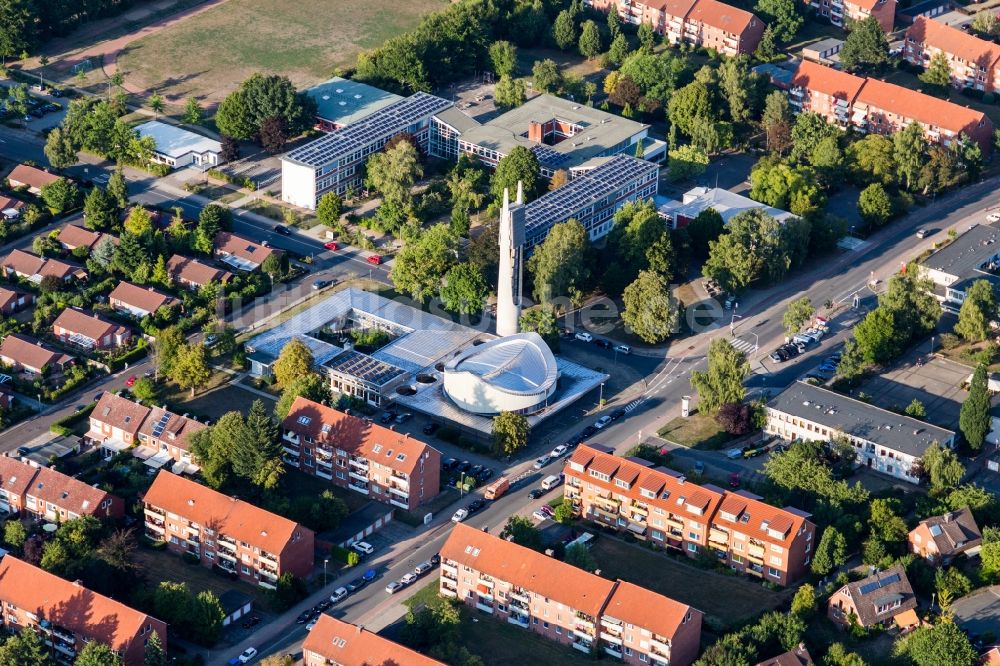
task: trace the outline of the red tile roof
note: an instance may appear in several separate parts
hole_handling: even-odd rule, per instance
[[[30,495],[78,515],[92,515],[102,502],[116,497],[107,492],[92,486],[50,468],[40,467],[9,457],[0,457],[0,480],[4,489],[23,496]]]
[[[28,490],[37,470],[15,458],[6,456],[0,456],[0,489],[23,498]]]
[[[752,13],[715,0],[698,0],[687,16],[687,21],[699,21],[705,24],[732,34],[740,35],[749,27],[752,21],[759,20]]]
[[[63,279],[71,275],[86,278],[86,271],[79,265],[55,259],[44,258],[29,252],[15,249],[3,260],[2,267],[11,269],[18,274],[29,278],[35,275],[39,275],[42,277],[53,276]]]
[[[444,666],[443,662],[432,659],[362,628],[339,620],[329,615],[322,614],[314,627],[307,635],[302,647],[304,652],[313,652],[334,663],[346,666],[360,666],[364,664],[377,664],[394,663],[403,666]]]
[[[680,17],[686,17],[698,0],[654,0],[650,5],[659,9],[669,16]]]
[[[990,69],[1000,58],[1000,45],[974,36],[964,31],[920,15],[906,32],[906,39],[931,48],[938,49],[969,63],[975,63],[984,69]]]
[[[758,663],[756,666],[808,666],[813,663],[811,656],[805,646],[800,644],[797,648],[786,652],[773,658]]]
[[[824,66],[804,59],[800,63],[792,80],[791,86],[804,88],[852,102],[865,84],[865,78],[857,76],[829,67]]]
[[[19,334],[11,334],[5,337],[0,347],[0,357],[9,358],[24,366],[39,370],[47,365],[68,363],[73,360],[73,357],[56,350],[41,342]]]
[[[53,329],[61,328],[72,333],[76,333],[97,341],[108,335],[115,334],[124,334],[128,329],[120,324],[106,320],[95,313],[88,313],[78,309],[72,307],[64,309],[52,324]]]
[[[363,457],[409,475],[414,473],[423,457],[435,458],[430,464],[439,465],[440,453],[429,445],[407,434],[399,433],[301,397],[297,397],[282,425],[284,429],[313,438],[316,442],[325,443]]]
[[[21,297],[29,296],[28,293],[10,289],[4,287],[0,287],[0,310],[6,309],[14,304]],[[27,302],[32,302],[34,297],[32,293],[29,298],[26,299]]]
[[[700,617],[701,612],[687,605],[642,587],[621,580],[615,588],[602,614],[636,626],[672,640],[687,616],[691,615],[690,621],[696,613]]]
[[[228,272],[208,265],[194,259],[174,254],[167,263],[167,270],[173,279],[201,286],[206,285],[214,281],[225,283],[232,275]]]
[[[124,651],[132,641],[140,640],[140,633],[151,622],[160,622],[144,613],[31,565],[8,554],[0,563],[0,599],[19,608],[44,618],[63,628],[109,645],[112,649]],[[167,636],[161,636],[161,642],[165,642]]]
[[[58,235],[59,242],[71,249],[78,247],[82,247],[93,248],[104,234],[86,229],[72,224],[66,224],[60,231]]]
[[[957,133],[974,128],[988,119],[984,113],[897,85],[873,79],[867,79],[854,104],[862,103],[927,125],[939,127]]]
[[[568,607],[596,617],[603,607],[614,586],[613,582],[530,549],[466,525],[459,523],[453,529],[441,550],[442,559],[450,560],[544,596]]]
[[[91,419],[134,435],[138,433],[141,427],[151,412],[150,408],[121,396],[115,394],[110,391],[105,391],[102,395],[91,415]]]
[[[772,506],[764,502],[757,496],[745,491],[727,492],[713,521],[728,528],[735,528],[751,537],[771,542],[790,543],[806,521],[805,516],[798,513]],[[723,518],[722,513],[730,514],[735,517],[735,523]]]
[[[54,182],[60,179],[59,175],[52,174],[41,169],[23,164],[20,164],[13,169],[7,177],[12,184],[19,183],[30,187],[39,189],[43,186]]]
[[[146,288],[127,282],[120,282],[116,288],[109,294],[109,300],[113,306],[115,301],[136,309],[148,312],[154,312],[163,306],[170,306],[177,300],[170,296],[157,291],[151,287]]]
[[[248,503],[228,496],[177,475],[161,469],[144,498],[146,503],[203,525],[214,525],[213,529],[277,555],[298,535],[312,534],[310,530],[292,521]]]
[[[0,211],[11,209],[22,209],[26,204],[22,201],[8,197],[4,195],[0,195]]]
[[[182,450],[189,450],[191,435],[205,429],[206,425],[188,417],[170,412],[162,407],[154,407],[149,413],[139,430],[139,434],[168,443]],[[156,429],[160,431],[158,435],[154,434]]]
[[[229,232],[219,232],[215,239],[215,249],[217,253],[234,256],[259,265],[263,263],[276,250]]]

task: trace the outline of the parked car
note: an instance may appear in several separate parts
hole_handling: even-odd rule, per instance
[[[1000,211],[996,211],[988,214],[986,219],[990,222],[995,222],[1000,221]]]
[[[278,224],[274,226],[273,231],[278,234],[287,236],[292,235],[290,231],[286,226]]]
[[[434,565],[430,561],[426,561],[417,565],[414,570],[414,574],[417,576],[420,576],[426,573],[432,569]]]
[[[31,451],[29,447],[23,446],[17,448],[17,452],[19,456],[25,456],[29,455]]]
[[[369,555],[373,554],[375,551],[374,547],[370,544],[364,541],[354,542],[351,547],[360,554]]]
[[[464,473],[469,471],[472,466],[470,462],[466,460],[462,460],[456,467],[456,471]]]
[[[436,566],[440,565],[441,559],[440,555],[439,553],[435,553],[430,559],[430,564],[431,562],[432,566]]]
[[[454,469],[458,465],[458,461],[452,457],[448,457],[442,464],[443,469],[448,470]]]
[[[376,569],[372,568],[366,570],[363,576],[363,580],[367,583],[374,581],[378,577],[378,573]]]
[[[469,474],[470,476],[477,477],[480,472],[484,469],[484,466],[480,464],[476,464],[470,469]]]
[[[218,336],[215,334],[208,334],[204,339],[203,345],[208,348],[214,346],[218,341]]]
[[[705,469],[705,465],[703,461],[697,460],[694,465],[694,472],[699,475],[704,474]]]
[[[335,251],[339,249],[338,243],[334,242],[328,242],[324,244],[324,248],[331,251]]]
[[[541,521],[547,520],[550,517],[539,509],[532,513],[532,516],[538,520]]]
[[[131,375],[126,379],[125,384],[126,386],[130,388],[134,386],[135,382],[137,381],[137,377],[135,375]]]
[[[312,287],[313,290],[319,290],[331,284],[330,280],[321,279],[313,282]]]
[[[482,483],[488,480],[492,477],[494,473],[492,469],[488,468],[483,468],[479,473],[475,475],[478,482]]]
[[[348,596],[349,592],[346,587],[339,587],[334,590],[330,597],[329,600],[332,604],[338,603]]]
[[[311,632],[312,629],[316,626],[318,619],[312,621],[307,624],[305,628],[307,632]]]
[[[392,581],[385,587],[385,591],[389,594],[394,594],[400,590],[403,589],[404,585],[398,581]]]
[[[454,513],[451,519],[452,522],[458,523],[462,522],[468,517],[469,513],[466,509],[460,508]]]
[[[588,425],[581,433],[584,439],[588,438],[594,435],[599,430],[593,425]]]
[[[395,417],[395,413],[392,411],[385,411],[380,415],[379,420],[381,424],[387,424],[391,422]]]
[[[366,261],[371,264],[376,265],[380,265],[382,262],[382,257],[379,255],[371,255],[367,257]]]
[[[741,458],[743,454],[742,449],[738,448],[731,448],[726,453],[726,458],[735,460]]]
[[[784,362],[788,358],[786,354],[780,350],[776,350],[770,354],[769,353],[769,358],[773,361],[777,363]]]
[[[736,472],[732,472],[729,477],[729,484],[731,488],[736,489],[740,488],[741,478],[740,473]]]
[[[482,499],[478,498],[471,502],[466,508],[469,514],[477,512],[486,506],[486,501]]]
[[[577,340],[588,343],[593,341],[593,337],[589,332],[582,331],[575,333],[574,338]]]
[[[627,355],[631,354],[631,346],[623,344],[620,344],[614,347],[615,351],[622,354]]]
[[[600,347],[604,349],[612,349],[613,346],[611,342],[605,339],[599,338],[595,340],[595,344]]]
[[[560,457],[564,455],[568,451],[568,447],[565,445],[558,445],[549,454],[550,458],[555,459]]]
[[[533,500],[542,497],[546,491],[540,488],[535,488],[528,493],[528,497]]]
[[[363,576],[350,582],[346,586],[348,593],[352,593],[364,587],[367,582]]]
[[[402,576],[399,582],[404,586],[410,585],[418,580],[418,576],[415,572],[410,572]]]
[[[550,461],[550,456],[546,454],[536,459],[533,465],[533,469],[539,470],[546,466]]]
[[[929,235],[929,231],[926,229],[921,229],[917,230],[916,235],[918,239],[923,239],[925,238]]]
[[[250,662],[251,660],[255,658],[258,653],[257,649],[253,647],[247,647],[238,657],[241,664],[245,664]]]
[[[600,429],[604,428],[612,422],[611,416],[606,415],[601,417],[593,424],[595,428]]]
[[[395,417],[395,422],[398,424],[402,424],[409,420],[414,415],[411,413],[402,413]]]
[[[624,408],[620,408],[615,410],[609,415],[612,421],[615,421],[625,416],[627,412]]]
[[[440,424],[433,422],[427,424],[423,427],[422,432],[426,435],[432,435],[440,428]]]

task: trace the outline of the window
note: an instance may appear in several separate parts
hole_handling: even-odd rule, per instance
[[[248,566],[244,565],[241,565],[241,569],[244,574],[249,575],[251,574],[251,570]]]
[[[697,544],[692,543],[688,543],[687,546],[688,551],[693,553],[697,552],[698,548]]]
[[[547,621],[543,621],[543,628],[547,629],[549,628],[549,624]]]
[[[556,626],[555,628],[556,634],[561,635],[562,633],[562,629],[560,626]]]
[[[631,656],[632,654],[632,649],[628,647],[626,647],[625,646],[624,651],[625,656]]]
[[[311,421],[311,417],[307,416],[299,416],[297,420],[298,423],[304,425],[308,425]]]
[[[768,575],[774,578],[780,578],[781,576],[781,572],[773,567],[768,567]]]

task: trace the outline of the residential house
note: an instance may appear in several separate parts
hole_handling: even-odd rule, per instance
[[[194,556],[204,566],[217,569],[269,589],[275,589],[279,577],[286,572],[303,579],[312,573],[314,561],[314,533],[301,525],[241,500],[227,496],[183,477],[161,470],[144,497],[145,535],[155,541],[164,541],[170,551]]]
[[[781,654],[773,658],[757,663],[756,666],[808,666],[814,663],[812,658],[805,645],[800,643],[797,647]]]
[[[37,300],[35,293],[17,290],[4,287],[0,287],[0,314],[9,316],[26,306],[33,305]]]
[[[215,238],[215,257],[237,270],[244,271],[253,271],[258,269],[266,259],[277,252],[265,244],[258,243],[232,233],[223,231],[218,233]]]
[[[887,34],[892,32],[895,19],[897,0],[804,0],[805,4],[814,8],[819,15],[828,18],[833,25],[844,27],[853,22],[861,21],[874,16],[882,29]]]
[[[42,375],[50,371],[60,372],[67,366],[74,362],[74,358],[39,341],[20,334],[8,334],[0,345],[0,362],[17,372],[24,372],[36,375]]]
[[[0,602],[3,626],[12,633],[30,627],[37,631],[46,647],[50,647],[60,662],[71,663],[86,643],[94,641],[108,645],[125,666],[141,666],[145,663],[147,646],[153,633],[157,634],[162,650],[166,652],[168,645],[167,627],[164,622],[82,586],[79,581],[71,582],[7,554],[0,562]]]
[[[828,604],[828,617],[837,624],[844,626],[850,625],[852,615],[860,626],[866,628],[881,624],[887,626],[894,621],[902,630],[919,625],[919,620],[914,610],[917,606],[917,601],[903,567],[898,564],[884,571],[878,571],[863,579],[845,585],[831,595]]]
[[[412,510],[439,494],[441,453],[431,446],[405,433],[400,433],[298,396],[282,424],[282,445],[286,464],[373,499],[407,510]]]
[[[152,471],[172,462],[171,470],[177,473],[195,473],[199,469],[191,451],[190,437],[208,426],[187,416],[173,413],[162,407],[154,407],[144,420],[138,432],[139,447],[134,454],[144,459]]]
[[[79,247],[82,247],[92,251],[104,238],[108,238],[117,243],[117,238],[109,234],[90,230],[70,223],[60,229],[57,239],[61,246],[67,250],[72,251]]]
[[[963,553],[970,555],[978,554],[982,541],[982,534],[969,508],[963,508],[923,520],[908,534],[908,542],[913,553],[936,564],[948,565],[959,555]]]
[[[953,446],[955,433],[913,418],[895,413],[827,389],[804,382],[795,382],[767,404],[767,422],[763,431],[789,441],[800,440],[825,442],[840,437],[854,446],[856,453],[856,464],[913,484],[920,483],[920,467],[917,463],[932,442],[948,448]]]
[[[732,569],[782,585],[796,581],[807,573],[814,546],[815,526],[804,512],[790,507],[779,509],[763,502],[760,498],[745,491],[729,492],[712,485],[699,485],[689,481],[681,474],[637,458],[621,458],[601,445],[585,444],[577,448],[565,466],[564,496],[584,518],[621,531],[628,531],[636,538],[695,557],[701,552],[712,553]]]
[[[441,550],[440,594],[456,598],[473,608],[589,654],[596,648],[623,659],[630,664],[650,663],[656,666],[687,666],[693,662],[699,650],[702,616],[700,611],[663,596],[621,581],[611,581],[486,532],[460,523],[455,526]]]
[[[129,343],[132,334],[130,329],[115,322],[107,320],[95,313],[88,313],[74,307],[69,307],[62,311],[53,323],[52,328],[54,336],[66,344],[71,344],[84,349],[108,350],[121,347]]]
[[[151,287],[143,287],[124,281],[118,284],[109,296],[109,305],[116,310],[123,312],[137,318],[141,318],[151,315],[163,307],[172,307],[178,305],[178,301],[173,297],[158,291]]]
[[[26,187],[29,192],[37,196],[41,194],[41,188],[55,182],[61,178],[59,176],[35,167],[23,164],[20,164],[8,174],[7,179],[11,188],[17,188]]]
[[[210,266],[195,259],[174,254],[167,263],[167,270],[173,282],[190,290],[195,290],[213,283],[226,284],[232,276],[229,272]]]
[[[119,497],[50,468],[42,467],[10,457],[0,456],[0,509],[25,514],[34,519],[60,523],[83,516],[92,516],[96,518],[120,518],[124,516],[124,501]]]
[[[0,220],[13,220],[19,217],[26,204],[22,201],[11,198],[4,195],[0,194]]]
[[[153,120],[134,127],[140,138],[151,137],[156,144],[151,160],[174,168],[178,168],[190,166],[202,169],[209,169],[222,163],[222,144],[218,141],[186,129],[157,120]]]
[[[9,278],[16,277],[40,284],[43,278],[53,276],[67,283],[87,279],[87,273],[83,267],[75,263],[49,258],[41,257],[30,252],[14,249],[0,264],[4,274]]]
[[[308,633],[302,646],[304,666],[352,666],[394,664],[402,666],[444,666],[444,662],[440,662],[380,636],[359,626],[348,623],[326,614],[321,614],[313,627]]]
[[[139,431],[151,412],[150,408],[109,391],[104,391],[89,418],[89,430],[83,439],[94,446],[99,447],[107,459],[136,445]]]
[[[905,34],[904,56],[911,64],[926,68],[937,54],[945,54],[951,73],[951,85],[956,88],[968,88],[984,92],[992,92],[998,88],[1000,52],[1000,45],[973,35],[961,29],[922,16],[917,18]]]
[[[804,60],[799,63],[789,96],[790,105],[798,112],[811,111],[821,114],[829,122],[863,133],[894,134],[913,122],[920,125],[928,142],[948,147],[964,134],[979,144],[985,155],[991,151],[993,128],[991,120],[984,113],[900,86],[875,79],[857,76],[816,63]]]
[[[920,262],[920,273],[933,284],[932,293],[942,304],[943,309],[957,315],[965,298],[966,291],[975,281],[985,280],[994,286],[994,291],[1000,290],[1000,277],[994,275],[995,268],[1000,262],[1000,223],[994,222],[971,226],[957,236],[952,242],[937,250]]]

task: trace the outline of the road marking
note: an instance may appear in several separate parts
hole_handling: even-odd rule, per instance
[[[740,338],[736,338],[729,343],[736,349],[747,354],[757,351],[757,345],[749,341],[744,340]]]

